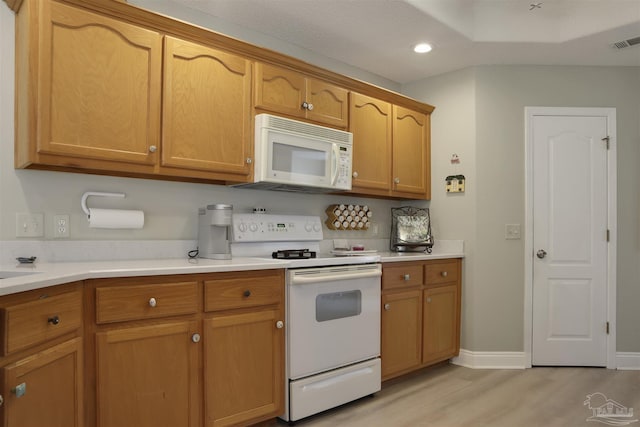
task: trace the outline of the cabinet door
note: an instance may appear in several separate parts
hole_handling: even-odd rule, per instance
[[[422,308],[421,297],[423,292],[419,289],[414,290],[382,295],[381,328],[381,344],[382,378],[387,379],[399,374],[417,367],[421,364],[422,322]]]
[[[277,326],[278,321],[284,320],[281,310],[274,309],[236,314],[217,315],[204,321],[205,337],[204,357],[205,361],[205,409],[206,425],[211,427],[245,424],[250,420],[266,419],[280,415],[284,410],[284,329]]]
[[[199,344],[194,343],[193,334],[197,332],[197,321],[183,321],[105,331],[96,333],[97,383],[97,419],[99,427],[111,427],[134,426],[138,427],[179,426],[195,427],[200,425],[199,411],[201,399],[201,392],[199,380]]]
[[[353,133],[353,177],[352,184],[354,192],[371,189],[376,190],[382,190],[385,195],[390,188],[391,178],[391,164],[392,154],[391,150],[392,132],[392,109],[389,103],[357,93],[351,91],[350,98],[350,124],[349,131]]]
[[[201,172],[203,175],[185,172],[190,175],[207,177],[207,173],[219,174],[218,178],[246,181],[250,171],[250,163],[246,160],[252,157],[251,110],[251,77],[252,63],[247,59],[190,42],[166,36],[165,41],[163,103],[162,165]]]
[[[256,72],[255,85],[255,107],[266,111],[286,114],[291,116],[303,118],[305,114],[302,104],[305,100],[306,81],[303,75],[297,72],[274,66],[260,63],[256,63],[255,68]]]
[[[41,1],[43,27],[40,33],[39,88],[38,153],[62,155],[75,158],[69,165],[83,167],[82,158],[152,165],[156,163],[155,148],[158,144],[160,127],[161,61],[162,50],[161,37],[158,33],[52,1]]]
[[[307,118],[314,121],[325,124],[346,129],[348,125],[348,90],[316,79],[308,78],[306,84],[306,97],[305,101],[312,106],[307,109],[306,114]]]
[[[3,368],[3,427],[78,427],[83,425],[82,364],[81,338],[75,338],[20,360]]]
[[[427,364],[447,359],[458,354],[459,348],[459,313],[460,309],[459,298],[459,290],[456,284],[424,289],[423,346],[423,363]]]
[[[418,195],[425,199],[430,199],[430,119],[429,115],[398,106],[394,106],[393,141],[393,192],[410,195],[414,197]]]

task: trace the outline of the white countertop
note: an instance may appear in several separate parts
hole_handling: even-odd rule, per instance
[[[142,276],[207,273],[320,266],[329,265],[380,262],[398,262],[465,257],[461,246],[453,245],[431,253],[408,253],[378,252],[364,256],[330,257],[325,255],[313,260],[280,260],[256,257],[235,257],[229,260],[222,260],[174,258],[166,259],[69,262],[41,262],[19,265],[17,263],[0,265],[0,272],[9,278],[0,279],[0,296],[20,292],[87,279]]]

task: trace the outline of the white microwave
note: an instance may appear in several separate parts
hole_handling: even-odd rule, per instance
[[[254,183],[237,185],[243,187],[291,191],[314,192],[324,192],[345,191],[351,189],[352,158],[353,149],[352,145],[353,137],[352,133],[267,114],[260,114],[255,117]]]

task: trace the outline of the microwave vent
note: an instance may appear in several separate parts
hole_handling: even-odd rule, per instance
[[[352,133],[306,123],[266,114],[261,114],[255,117],[258,120],[265,120],[262,124],[265,127],[277,130],[283,130],[297,133],[303,135],[312,135],[316,137],[337,142],[352,144]]]
[[[335,193],[345,191],[333,188],[311,187],[313,186],[296,185],[275,183],[265,182],[259,182],[239,184],[232,185],[232,187],[254,189],[267,190],[282,191],[314,194],[327,193]]]

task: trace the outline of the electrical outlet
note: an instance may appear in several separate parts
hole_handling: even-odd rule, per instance
[[[16,213],[16,237],[44,237],[44,214],[40,213],[31,214],[29,213]]]
[[[506,224],[505,227],[505,239],[510,240],[519,240],[521,237],[521,231],[520,224]]]
[[[58,214],[53,216],[54,238],[69,238],[69,230],[70,226],[69,219],[69,215],[65,214]]]

